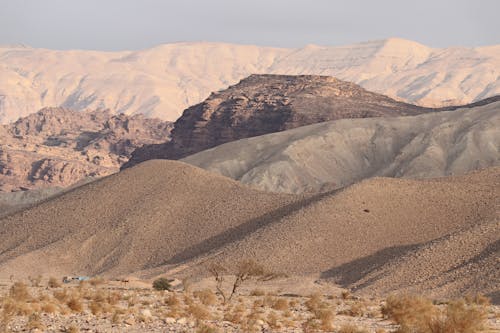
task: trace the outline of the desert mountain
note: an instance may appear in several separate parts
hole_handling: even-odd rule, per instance
[[[128,160],[132,151],[141,145],[163,142],[169,138],[171,123],[155,119],[147,119],[143,116],[112,115],[110,111],[72,111],[62,108],[46,108],[8,125],[0,126],[0,191],[6,191],[56,186],[66,187],[88,177],[99,177],[118,171],[121,165]]]
[[[274,270],[294,275],[316,275],[339,282],[346,286],[356,286],[363,276],[377,271],[390,272],[391,268],[406,263],[395,262],[396,258],[409,258],[404,274],[377,275],[362,285],[362,289],[373,285],[384,291],[406,285],[425,292],[449,295],[469,291],[473,287],[446,280],[436,284],[426,284],[423,290],[417,282],[430,278],[436,271],[448,267],[429,264],[427,270],[419,270],[429,255],[417,256],[420,251],[453,239],[457,235],[476,235],[463,247],[448,247],[461,252],[449,254],[454,259],[447,264],[459,268],[490,250],[498,238],[498,200],[500,185],[500,170],[493,168],[466,176],[427,181],[378,178],[364,181],[343,190],[308,196],[298,196],[255,191],[227,178],[176,161],[152,160],[78,188],[24,211],[0,220],[0,276],[44,274],[104,274],[108,276],[127,274],[163,273],[167,270],[169,276],[201,276],[207,273],[203,266],[215,261],[230,265],[242,258],[252,257]],[[485,257],[481,271],[467,269],[467,279],[494,274],[499,264]],[[475,291],[489,293],[496,287],[495,280],[485,281]],[[444,250],[440,258],[448,255]],[[413,267],[414,275],[407,271]]]
[[[130,166],[145,160],[158,158],[169,159],[178,159],[221,144],[241,139],[285,130],[321,122],[345,118],[357,118],[406,115],[413,115],[431,112],[435,110],[396,101],[386,96],[370,92],[355,84],[331,77],[321,76],[252,75],[227,89],[213,94],[203,102],[186,109],[180,118],[175,122],[171,141],[162,145],[145,146],[135,152],[126,166]]]
[[[459,174],[486,167],[500,165],[500,101],[486,105],[408,117],[357,119],[347,119],[306,126],[282,132],[232,142],[186,157],[183,161],[243,182],[264,190],[295,193],[310,191],[314,192],[343,187],[373,176],[416,178],[425,178]]]
[[[0,47],[0,123],[7,123],[47,106],[60,106],[76,110],[109,108],[117,113],[138,114],[174,121],[184,109],[203,100],[213,91],[225,88],[254,73],[326,75],[357,83],[369,90],[384,94],[396,99],[427,106],[459,105],[500,94],[500,46],[434,49],[408,40],[391,38],[384,40],[334,47],[311,45],[296,49],[285,49],[217,43],[181,43],[167,44],[140,51],[106,52],[73,50],[62,51],[15,46]]]

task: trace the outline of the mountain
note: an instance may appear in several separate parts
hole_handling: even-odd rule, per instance
[[[472,170],[500,165],[500,100],[486,105],[414,116],[387,118],[346,119],[312,125],[224,144],[187,157],[183,161],[243,182],[263,190],[294,193],[323,191],[346,186],[367,178],[378,176],[413,178],[428,178],[467,173]]]
[[[132,274],[140,276],[165,274],[170,277],[190,276],[196,279],[207,275],[206,266],[218,261],[231,267],[242,258],[251,257],[276,271],[295,276],[314,275],[350,287],[377,270],[386,271],[395,265],[396,258],[408,258],[406,263],[420,263],[413,268],[413,275],[419,282],[432,278],[435,272],[453,266],[460,279],[473,279],[494,274],[497,263],[485,257],[481,271],[459,269],[488,252],[498,238],[498,200],[500,185],[500,168],[491,168],[465,176],[426,181],[379,178],[370,179],[342,190],[315,195],[297,196],[256,191],[229,179],[177,161],[153,160],[80,187],[22,212],[0,219],[0,276],[57,275],[67,274],[117,276]],[[425,284],[425,289],[413,282],[411,272],[405,270],[403,275],[378,275],[363,284],[362,288],[385,286],[384,291],[400,289],[402,285],[427,294],[452,295],[462,292],[492,292],[496,287],[495,280],[488,280],[479,285],[469,286],[453,280],[442,281],[438,284]],[[441,244],[461,233],[472,236],[463,248],[453,247],[458,253],[442,252],[440,258],[451,257],[451,261],[431,269],[420,270],[428,256],[414,257],[427,246],[430,250],[433,244]]]
[[[333,76],[359,84],[369,90],[384,94],[396,99],[425,106],[436,106],[464,104],[500,94],[500,46],[434,49],[408,40],[393,38],[344,46],[321,46],[311,45],[296,49],[286,49],[218,43],[181,43],[167,44],[140,51],[106,52],[73,50],[61,51],[15,46],[0,46],[0,123],[7,123],[47,106],[60,106],[76,110],[95,109],[110,109],[117,113],[133,114],[137,113],[172,121],[178,118],[184,109],[203,100],[213,91],[226,88],[251,74],[304,74]]]
[[[72,111],[62,108],[46,108],[8,125],[0,126],[0,191],[13,191],[55,186],[66,187],[88,177],[99,177],[117,172],[122,164],[127,161],[133,150],[145,144],[159,143],[168,140],[171,128],[171,123],[155,119],[148,119],[141,115],[131,116],[121,115],[112,115],[110,111]]]
[[[145,146],[135,151],[131,159],[124,167],[130,166],[145,160],[156,158],[171,159],[178,159],[224,143],[246,138],[336,119],[407,115],[413,115],[431,112],[436,110],[399,102],[380,94],[370,92],[355,84],[326,76],[252,75],[227,89],[213,94],[203,102],[186,109],[178,120],[174,124],[171,141],[162,145]]]

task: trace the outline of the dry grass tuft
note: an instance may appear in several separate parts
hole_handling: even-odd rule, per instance
[[[61,284],[59,280],[54,277],[50,277],[47,284],[49,288],[57,288],[61,287]]]
[[[288,311],[290,308],[289,301],[283,298],[279,298],[273,303],[271,307],[276,310],[283,311]]]
[[[26,284],[22,282],[15,282],[11,287],[9,291],[9,296],[14,300],[20,302],[27,301],[32,298],[31,297],[28,288]]]
[[[195,319],[200,320],[206,320],[211,319],[211,314],[210,312],[206,307],[201,304],[196,304],[194,303],[189,305],[187,310],[189,314],[191,314]]]
[[[266,295],[265,291],[264,291],[260,289],[255,289],[251,291],[250,296],[262,296]]]
[[[79,296],[74,295],[68,300],[66,304],[69,309],[71,309],[71,311],[79,313],[83,312],[84,306],[83,308],[83,304],[80,298],[77,297]]]
[[[343,324],[338,331],[338,333],[368,333],[368,330],[364,328],[361,328],[353,324]]]
[[[483,329],[484,324],[487,317],[487,311],[486,306],[478,304],[474,302],[463,300],[451,301],[446,308],[442,309],[432,304],[431,300],[416,296],[402,295],[400,296],[391,296],[387,299],[387,303],[382,310],[383,314],[393,320],[400,326],[397,332],[402,333],[475,333]],[[486,302],[482,299],[477,301],[484,304]]]
[[[33,313],[29,316],[28,321],[26,327],[28,330],[32,330],[36,329],[41,330],[45,330],[45,325],[42,323],[40,315],[37,313]]]
[[[217,305],[218,301],[217,297],[214,292],[209,289],[205,289],[198,291],[194,291],[193,296],[199,299],[201,303],[208,306],[213,305]]]

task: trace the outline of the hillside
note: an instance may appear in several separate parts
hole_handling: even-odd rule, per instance
[[[413,178],[427,178],[466,173],[470,171],[500,164],[500,101],[486,105],[409,117],[358,119],[348,119],[312,125],[277,133],[232,142],[186,157],[183,161],[240,181],[263,190],[294,193],[325,191],[329,189],[340,188],[374,176]]]
[[[365,181],[341,191],[306,197],[255,191],[231,180],[179,162],[162,160],[153,160],[81,187],[25,211],[0,220],[0,276],[24,276],[38,274],[70,274],[115,276],[133,274],[140,275],[163,274],[168,269],[167,275],[201,277],[206,275],[206,265],[215,261],[232,265],[242,258],[251,257],[276,271],[294,275],[314,275],[338,282],[347,287],[355,286],[360,279],[376,269],[390,269],[392,259],[409,257],[407,263],[412,263],[411,253],[423,244],[443,239],[463,230],[471,230],[470,235],[475,235],[459,253],[449,254],[453,265],[465,264],[481,253],[487,253],[498,234],[498,225],[491,224],[498,220],[498,200],[500,184],[500,169],[492,168],[466,176],[424,181],[378,178]],[[467,291],[492,292],[495,280],[468,287],[446,280],[436,284],[426,284],[424,292],[450,295]],[[380,276],[363,285],[363,289],[383,282],[384,291],[400,288],[411,275],[406,269],[404,275]],[[460,278],[469,273],[476,282],[480,276],[494,273],[498,263],[484,259],[485,265],[479,270],[460,272]],[[432,276],[433,269],[413,272],[423,279]],[[475,232],[475,228],[490,230],[487,234]],[[357,276],[357,279],[346,279],[347,274]],[[426,256],[417,258],[421,264]],[[443,291],[443,282],[448,288]]]
[[[241,139],[285,130],[321,122],[346,118],[360,118],[390,116],[413,115],[432,112],[437,110],[413,105],[396,101],[386,96],[368,91],[355,84],[326,76],[302,75],[252,75],[225,90],[213,93],[204,101],[185,110],[182,115],[174,124],[170,141],[161,145],[147,145],[135,151],[125,168],[145,160],[158,158],[169,159],[178,159],[221,144]]]
[[[59,106],[76,110],[95,109],[110,109],[117,113],[133,114],[141,113],[147,116],[173,121],[178,118],[184,109],[202,101],[213,91],[226,88],[251,74],[304,74],[333,76],[362,85],[366,89],[387,95],[396,99],[427,106],[459,105],[500,94],[500,54],[498,45],[474,48],[453,48],[435,49],[407,40],[393,38],[343,46],[323,46],[311,45],[296,49],[286,49],[208,42],[166,44],[139,51],[107,52],[74,50],[62,51],[16,46],[0,46],[0,123],[10,122],[44,107]]]
[[[114,115],[109,111],[87,111],[77,112],[62,108],[46,108],[8,125],[0,126],[0,192],[4,192],[57,186],[67,187],[88,177],[99,177],[117,172],[122,164],[128,160],[133,150],[145,144],[165,142],[169,139],[171,123],[155,119],[148,119],[141,115],[132,116]]]

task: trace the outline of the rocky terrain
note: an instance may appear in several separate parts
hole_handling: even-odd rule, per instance
[[[142,161],[155,158],[178,159],[221,144],[241,139],[285,130],[316,123],[346,118],[359,118],[410,115],[432,112],[437,110],[399,102],[380,94],[370,92],[352,83],[325,76],[252,75],[225,90],[213,94],[203,102],[186,109],[180,118],[175,122],[171,141],[162,145],[145,146],[135,151],[131,159],[124,167],[130,166]]]
[[[139,114],[174,121],[184,109],[202,101],[213,91],[226,88],[251,74],[257,73],[326,75],[360,84],[365,88],[403,101],[428,106],[461,105],[500,94],[499,70],[500,66],[500,45],[471,48],[461,48],[457,47],[438,49],[403,39],[391,38],[384,40],[374,41],[342,46],[329,46],[309,45],[302,48],[288,49],[218,43],[180,43],[166,44],[139,51],[105,52],[77,50],[60,51],[19,46],[0,46],[0,123],[8,123],[44,107],[59,106],[76,110],[95,109],[110,109],[117,113]]]
[[[148,119],[143,116],[112,115],[110,111],[87,111],[77,112],[62,108],[47,108],[10,124],[0,127],[0,191],[6,192],[48,187],[66,187],[90,177],[101,177],[118,171],[121,165],[128,160],[132,151],[141,145],[163,142],[169,139],[171,123],[153,119]]]
[[[500,164],[500,101],[481,106],[408,117],[360,119],[346,119],[307,126],[272,134],[232,142],[186,157],[183,161],[226,176],[263,190],[292,193],[319,192],[343,187],[364,179],[376,176],[412,178],[431,178],[466,173],[470,171]]]
[[[337,283],[346,288],[354,288],[361,293],[384,294],[396,290],[409,290],[437,297],[447,297],[479,292],[493,294],[498,286],[496,275],[498,264],[494,258],[498,251],[495,245],[499,235],[498,214],[500,175],[499,168],[490,168],[465,176],[426,180],[410,180],[383,178],[373,178],[339,191],[299,196],[256,191],[229,179],[177,161],[153,160],[80,187],[33,207],[0,220],[0,278],[45,275],[101,275],[109,277],[152,277],[164,274],[171,277],[200,279],[207,276],[209,264],[218,263],[227,267],[230,275],[241,260],[251,258],[273,271],[291,276],[307,276]],[[452,254],[439,248],[454,250]]]

